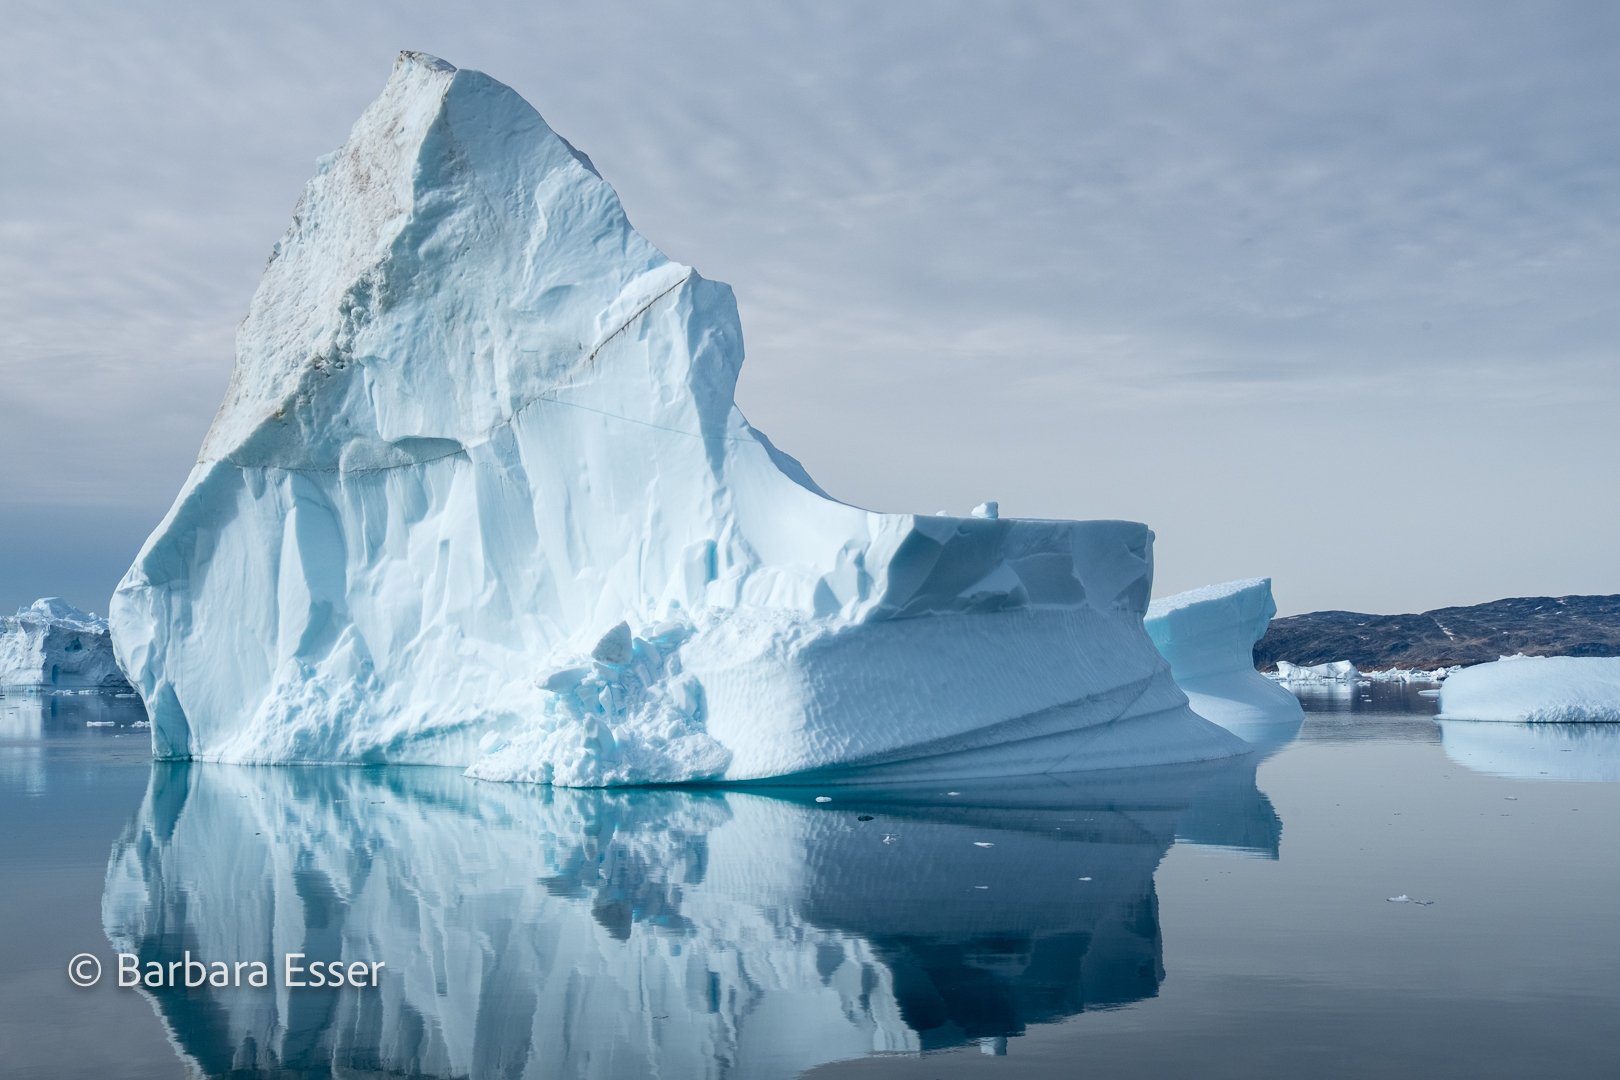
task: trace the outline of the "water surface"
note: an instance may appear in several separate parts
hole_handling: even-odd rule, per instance
[[[152,765],[117,703],[0,698],[0,796],[8,810],[4,848],[6,922],[0,1027],[12,1075],[755,1077],[1597,1076],[1614,1075],[1620,937],[1611,914],[1620,879],[1612,836],[1620,821],[1619,742],[1587,729],[1436,723],[1418,687],[1374,686],[1308,703],[1305,723],[1247,758],[1219,765],[1115,772],[1014,784],[925,788],[571,791],[472,782],[447,769]],[[110,986],[119,950],[149,961],[264,961],[274,985],[121,990]],[[279,986],[285,955],[382,964],[375,986],[313,989]],[[89,991],[67,984],[67,957],[95,951],[108,975]]]

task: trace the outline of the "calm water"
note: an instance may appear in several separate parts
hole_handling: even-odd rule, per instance
[[[85,697],[0,697],[0,926],[0,1055],[7,1077],[117,1076],[830,1077],[1614,1076],[1620,1069],[1620,929],[1612,911],[1620,889],[1620,729],[1438,724],[1416,687],[1373,685],[1308,698],[1308,719],[1249,758],[1220,766],[1119,772],[1016,785],[876,791],[808,790],[573,792],[469,782],[450,769],[152,766],[133,702]],[[117,952],[159,965],[265,963],[271,985],[118,989]],[[344,961],[365,988],[284,987],[285,956]],[[89,990],[70,985],[66,962],[80,951],[99,957],[104,976]]]

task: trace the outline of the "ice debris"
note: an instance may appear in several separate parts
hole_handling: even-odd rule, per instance
[[[1393,683],[1431,682],[1439,683],[1463,669],[1462,664],[1431,669],[1411,668],[1360,671],[1350,660],[1312,665],[1300,665],[1285,661],[1278,661],[1275,680],[1312,687],[1322,683],[1349,685],[1368,682]]]
[[[590,163],[506,85],[423,54],[406,52],[341,149],[321,159],[240,327],[232,382],[186,485],[118,588],[110,617],[119,657],[147,704],[157,758],[234,761],[458,764],[480,779],[598,785],[836,774],[843,780],[1000,775],[1212,759],[1241,751],[1238,741],[1194,715],[1140,625],[1152,583],[1152,533],[1138,522],[1001,520],[992,502],[968,518],[875,513],[834,500],[739,413],[733,397],[744,348],[732,291],[667,258],[632,229],[614,191]]]

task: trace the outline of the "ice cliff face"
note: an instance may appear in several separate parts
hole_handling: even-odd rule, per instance
[[[0,618],[0,686],[44,690],[90,689],[127,691],[128,685],[116,662],[107,620],[79,610],[58,598],[43,598],[11,617]]]
[[[277,971],[273,986],[147,990],[194,1075],[362,1075],[554,1077],[796,1077],[818,1063],[880,1052],[913,1052],[1020,1033],[1028,1026],[1154,996],[1165,973],[1152,874],[1188,812],[1203,800],[1201,818],[1230,824],[1268,809],[1243,761],[1112,771],[1025,787],[840,796],[831,805],[730,791],[654,790],[577,791],[475,783],[445,769],[267,769],[184,763],[155,765],[149,796],[111,854],[103,902],[104,927],[117,949],[150,961],[262,960]],[[281,986],[281,957],[293,952],[312,960],[386,962],[377,989],[335,991]]]
[[[743,346],[731,290],[669,260],[631,228],[611,186],[516,93],[486,76],[407,52],[342,149],[321,161],[242,323],[232,384],[183,491],[116,592],[111,618],[120,661],[148,704],[156,756],[242,762],[409,762],[470,766],[477,776],[579,785],[773,777],[833,768],[964,774],[1202,759],[1235,752],[1234,740],[1194,717],[1139,625],[1151,588],[1151,533],[1139,523],[964,519],[871,513],[833,500],[745,420],[732,402]]]
[[[1255,671],[1252,647],[1264,634],[1277,609],[1271,594],[1270,579],[1261,578],[1212,585],[1151,602],[1143,624],[1159,651],[1170,663],[1176,683],[1187,695],[1195,713],[1254,742],[1275,743],[1287,727],[1297,730],[1304,716],[1296,696]]]

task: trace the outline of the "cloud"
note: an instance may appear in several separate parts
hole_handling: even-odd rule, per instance
[[[1161,584],[1288,569],[1316,606],[1421,607],[1552,587],[1613,592],[1612,560],[1492,556],[1482,506],[1500,495],[1497,449],[1544,464],[1569,530],[1620,543],[1616,514],[1579,502],[1618,462],[1604,425],[1583,432],[1559,419],[1620,403],[1620,306],[1613,283],[1620,249],[1620,17],[1610,5],[1473,3],[529,4],[216,5],[193,0],[150,10],[105,3],[15,4],[0,134],[0,419],[11,448],[0,471],[0,505],[113,506],[160,514],[194,456],[229,374],[232,332],[316,156],[339,144],[403,47],[422,48],[511,83],[598,163],[649,240],[737,289],[751,356],[739,391],[745,410],[836,493],[885,509],[964,507],[1001,492],[1009,513],[1139,516],[1161,532]],[[1387,509],[1385,522],[1316,522],[1305,536],[1289,503],[1251,499],[1238,489],[1290,476],[1324,482],[1360,449],[1354,483],[1376,486],[1382,471],[1440,473],[1458,501],[1457,529],[1442,538],[1420,508]],[[1422,400],[1466,452],[1425,471]],[[1388,527],[1409,539],[1400,568],[1361,558]],[[1435,565],[1469,565],[1468,575],[1436,583]]]

